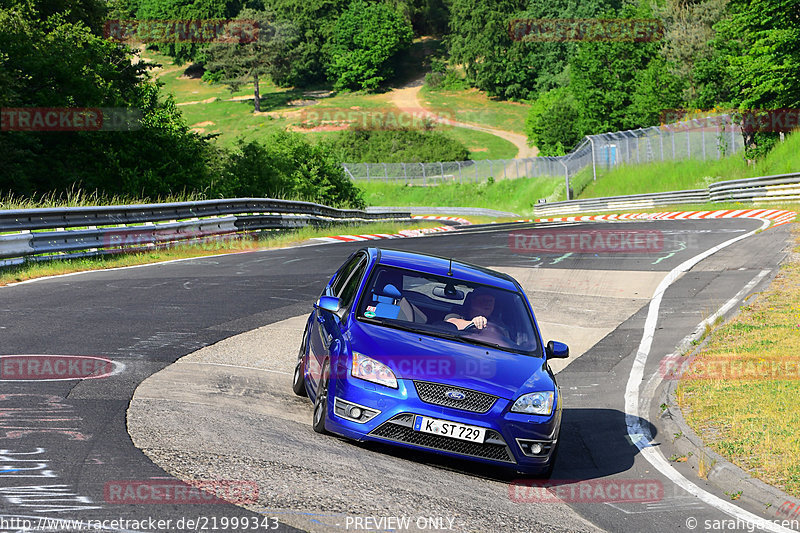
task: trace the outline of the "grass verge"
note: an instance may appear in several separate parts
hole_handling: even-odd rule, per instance
[[[754,476],[800,498],[800,405],[797,401],[800,391],[800,265],[800,229],[792,227],[796,248],[789,261],[783,264],[779,273],[766,291],[757,295],[740,308],[740,313],[725,325],[712,332],[706,345],[699,351],[677,388],[677,401],[688,423],[707,445]]]
[[[525,134],[525,121],[530,105],[516,102],[504,101],[493,99],[477,89],[469,89],[453,91],[441,90],[432,90],[425,86],[420,90],[419,97],[422,104],[427,108],[437,114],[461,122],[480,125],[521,134]]]
[[[565,186],[563,178],[521,178],[514,180],[501,180],[493,183],[485,182],[480,184],[468,183],[451,183],[435,186],[410,186],[400,183],[384,183],[359,181],[357,185],[363,190],[368,205],[405,206],[480,207],[508,211],[519,214],[530,213],[539,198],[556,197],[563,194]]]
[[[688,160],[659,162],[637,165],[624,165],[607,172],[598,174],[597,180],[593,182],[590,168],[582,171],[570,180],[578,182],[572,186],[579,198],[587,198],[684,190],[704,188],[713,182],[794,172],[800,170],[800,133],[795,133],[787,136],[783,143],[778,143],[764,158],[749,166],[741,154],[731,156],[717,160]]]
[[[434,222],[414,221],[406,223],[382,223],[332,226],[324,229],[314,228],[303,228],[298,230],[262,232],[260,235],[225,241],[215,241],[199,244],[185,244],[177,243],[173,246],[133,253],[95,257],[33,262],[7,267],[0,270],[0,286],[42,277],[78,272],[148,264],[172,260],[242,252],[250,252],[293,245],[312,238],[343,234],[396,233],[403,229],[432,228],[442,224]]]

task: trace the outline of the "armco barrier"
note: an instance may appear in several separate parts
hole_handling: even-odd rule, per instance
[[[534,213],[538,217],[572,213],[612,211],[634,209],[643,209],[665,205],[714,202],[761,202],[794,201],[800,200],[800,173],[787,174],[718,182],[711,185],[706,189],[596,198],[540,204],[534,207]]]
[[[717,202],[750,200],[757,201],[791,201],[800,199],[800,173],[787,174],[761,177],[747,179],[733,180],[716,183],[709,186],[710,199]]]
[[[244,198],[238,199],[152,204],[85,207],[46,208],[0,211],[0,265],[20,263],[27,258],[38,260],[108,254],[139,248],[168,245],[175,242],[187,243],[225,238],[259,230],[292,229],[311,225],[322,226],[338,222],[359,223],[379,220],[394,221],[411,221],[410,213],[382,213],[337,209],[315,203],[268,199]]]

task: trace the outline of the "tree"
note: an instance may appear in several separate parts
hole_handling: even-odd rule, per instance
[[[328,68],[329,78],[334,84],[334,89],[363,89],[369,91],[377,89],[380,84],[394,74],[392,61],[398,53],[408,48],[412,42],[413,32],[410,23],[397,12],[387,5],[380,3],[368,3],[362,0],[355,0],[337,20],[333,34],[327,50],[329,59]]]
[[[168,20],[188,21],[229,19],[235,16],[240,10],[242,6],[242,0],[139,0],[135,18],[142,22],[149,20],[161,21]],[[159,50],[174,58],[177,64],[193,61],[202,61],[202,53],[208,45],[204,43],[191,40],[180,40],[177,35],[175,38],[163,43],[153,43]]]
[[[654,5],[654,15],[664,22],[664,31],[661,52],[671,73],[685,82],[685,88],[682,96],[685,101],[694,102],[704,90],[705,80],[702,75],[698,75],[698,65],[710,61],[715,53],[711,42],[714,36],[713,26],[723,18],[728,0],[666,0],[663,5]]]
[[[173,102],[160,100],[156,86],[146,80],[143,64],[133,65],[129,50],[103,38],[82,22],[60,12],[43,15],[26,2],[20,2],[7,9],[0,9],[0,70],[0,105],[7,107],[90,107],[134,109],[141,113],[142,121],[137,131],[36,132],[0,131],[0,169],[0,190],[22,195],[30,195],[69,190],[76,187],[122,195],[166,194],[183,190],[201,190],[207,186],[208,173],[203,162],[208,152],[206,143],[188,130]]]
[[[337,19],[349,4],[351,0],[270,0],[266,3],[274,12],[279,21],[289,21],[298,28],[299,41],[293,52],[293,60],[285,76],[273,75],[273,82],[284,87],[292,85],[302,87],[325,82],[327,78],[327,61],[323,50],[330,39]]]
[[[563,155],[580,140],[581,135],[578,129],[579,115],[579,110],[575,99],[568,88],[557,88],[541,94],[529,109],[525,124],[525,130],[528,137],[528,144],[537,146],[542,156],[554,156]]]
[[[660,86],[672,84],[664,82],[652,71],[648,74],[647,87],[640,87],[646,80],[641,73],[647,70],[650,62],[658,56],[658,44],[653,42],[609,41],[586,41],[578,43],[577,53],[570,58],[570,88],[581,111],[578,131],[585,135],[652,125],[658,121],[642,115],[642,107],[632,107],[635,93],[639,102],[647,102],[659,112],[674,103],[671,94],[668,98],[667,105],[658,98]],[[649,18],[649,10],[626,5],[621,14],[625,18]]]
[[[581,2],[569,0],[500,0],[492,3],[479,0],[454,0],[451,9],[450,34],[446,39],[453,64],[464,64],[468,82],[491,95],[509,99],[535,99],[538,94],[556,87],[566,86],[569,82],[568,65],[570,56],[575,53],[577,43],[560,41],[556,38],[549,41],[537,41],[523,31],[519,33],[514,21],[549,19],[595,19],[603,13],[614,14],[621,4],[620,0],[592,0]]]
[[[319,202],[330,205],[343,205],[362,209],[365,204],[361,192],[345,174],[340,164],[323,148],[309,143],[300,134],[289,132],[279,132],[274,134],[264,143],[240,141],[237,147],[229,153],[223,167],[223,178],[218,191],[225,196],[257,196],[295,198]]]
[[[683,97],[688,80],[677,76],[669,63],[658,54],[649,61],[646,67],[635,74],[633,81],[633,92],[630,99],[630,105],[627,112],[630,127],[641,127],[657,125],[661,123],[664,113],[668,110],[681,108],[684,101]]]
[[[213,43],[206,51],[206,68],[210,73],[222,72],[222,81],[230,86],[233,91],[252,80],[254,84],[254,111],[260,112],[260,79],[266,75],[281,79],[286,77],[293,60],[293,52],[299,40],[297,29],[291,24],[284,22],[278,23],[270,12],[245,9],[226,28],[233,42],[227,43]],[[241,27],[237,22],[243,20],[255,21],[257,28],[257,39],[236,43],[235,30]]]
[[[731,15],[716,26],[718,34],[715,41],[722,56],[722,64],[727,78],[733,80],[735,88],[731,97],[732,106],[741,108],[745,114],[758,115],[762,109],[800,108],[800,0],[734,0],[730,6]],[[751,156],[760,155],[774,143],[777,136],[774,132],[759,132],[744,130],[745,143]]]

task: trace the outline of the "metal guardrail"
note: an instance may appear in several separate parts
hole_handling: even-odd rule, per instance
[[[577,200],[540,204],[534,207],[535,216],[545,216],[588,211],[610,211],[624,209],[639,209],[679,203],[700,203],[709,201],[709,192],[705,189],[680,191],[596,198],[581,200]]]
[[[81,257],[147,249],[156,246],[167,246],[172,244],[214,241],[224,238],[236,238],[243,234],[264,230],[291,229],[312,225],[319,226],[329,225],[337,222],[354,223],[382,220],[395,221],[411,221],[410,212],[368,212],[356,210],[343,210],[313,203],[272,199],[242,198],[238,199],[189,202],[89,207],[45,208],[0,211],[0,265],[18,264],[28,259],[40,260]]]
[[[535,216],[544,216],[595,211],[611,211],[625,209],[639,209],[671,204],[717,202],[744,202],[795,201],[800,200],[800,173],[786,174],[717,182],[704,189],[586,199],[541,204],[534,207]]]
[[[754,178],[726,181],[713,184],[709,186],[711,200],[716,202],[749,200],[758,201],[788,201],[800,199],[800,173],[792,173]]]

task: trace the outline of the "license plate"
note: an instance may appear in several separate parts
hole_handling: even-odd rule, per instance
[[[486,429],[481,427],[471,426],[453,422],[416,415],[414,425],[415,431],[445,436],[462,440],[473,442],[484,443]]]

